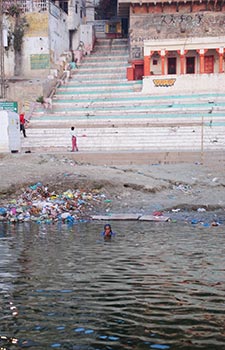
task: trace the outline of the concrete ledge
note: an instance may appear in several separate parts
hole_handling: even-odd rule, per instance
[[[91,217],[94,220],[138,220],[141,216],[141,214],[113,214],[111,215],[95,215]]]
[[[166,216],[157,216],[149,215],[145,215],[143,216],[142,216],[137,220],[142,221],[147,221],[162,222],[167,222],[170,218]]]
[[[165,222],[169,220],[169,217],[165,216],[160,216],[146,215],[142,216],[141,214],[113,214],[111,215],[95,215],[91,217],[94,220],[135,220],[142,221],[161,222]]]

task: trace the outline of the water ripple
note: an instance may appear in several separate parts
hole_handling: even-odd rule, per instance
[[[1,255],[0,266],[0,335],[17,338],[19,347],[39,350],[56,348],[61,349],[88,350],[107,349],[120,350],[124,349],[221,350],[225,347],[225,255],[224,234],[221,226],[212,231],[208,228],[195,229],[188,225],[184,226],[171,224],[127,223],[115,222],[113,226],[118,235],[110,242],[105,242],[101,237],[102,225],[98,223],[80,224],[71,229],[66,227],[52,227],[45,231],[45,236],[38,231],[43,229],[36,225],[25,227],[21,225],[12,232],[8,229],[0,239],[0,251]],[[16,347],[8,340],[0,338],[0,346],[10,349]],[[13,314],[14,306],[17,313]]]

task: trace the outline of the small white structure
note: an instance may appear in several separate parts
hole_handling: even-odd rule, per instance
[[[94,26],[91,24],[82,24],[80,27],[80,37],[81,43],[82,41],[84,45],[83,50],[86,52],[84,53],[89,55],[93,49],[95,41],[95,35]]]
[[[11,111],[3,110],[0,113],[1,126],[0,131],[0,152],[19,152],[21,147],[20,125],[19,116],[17,113]]]

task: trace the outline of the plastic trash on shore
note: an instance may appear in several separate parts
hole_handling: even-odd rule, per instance
[[[69,189],[61,193],[56,193],[56,191],[49,192],[49,188],[38,181],[36,184],[29,186],[22,191],[18,198],[11,201],[5,206],[0,207],[0,221],[11,223],[16,223],[33,221],[39,224],[44,223],[52,223],[59,222],[72,224],[86,219],[90,219],[93,210],[95,209],[96,205],[105,204],[106,196],[97,189],[81,191],[80,189]]]

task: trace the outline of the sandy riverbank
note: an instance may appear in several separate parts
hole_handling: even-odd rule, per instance
[[[84,191],[99,189],[110,200],[101,204],[97,204],[93,209],[93,214],[118,213],[134,213],[151,214],[155,211],[161,211],[174,213],[179,212],[192,212],[191,216],[203,214],[202,208],[206,209],[206,214],[218,211],[225,216],[225,195],[224,191],[225,183],[225,171],[221,169],[215,169],[195,163],[186,164],[148,165],[105,166],[77,163],[72,155],[54,154],[11,154],[0,156],[0,172],[1,176],[0,189],[0,205],[6,204],[11,199],[17,197],[25,186],[41,182],[52,190],[60,191],[70,189],[80,189]]]

